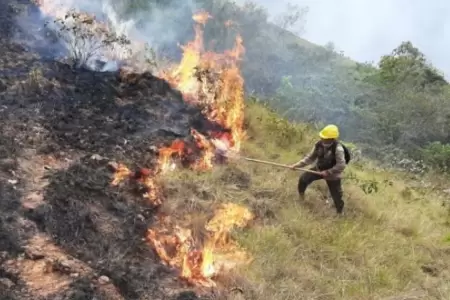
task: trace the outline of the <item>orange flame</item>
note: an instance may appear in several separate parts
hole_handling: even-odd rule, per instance
[[[212,161],[215,156],[215,152],[213,144],[203,135],[194,129],[191,129],[191,133],[194,138],[197,145],[199,149],[202,149],[203,154],[201,158],[193,165],[193,169],[200,170],[211,169],[213,166],[213,161]]]
[[[143,168],[133,173],[129,168],[122,164],[119,164],[115,167],[115,171],[111,185],[116,186],[127,179],[131,180],[133,179],[137,182],[141,183],[146,188],[146,192],[142,196],[150,201],[151,204],[155,206],[160,206],[163,200],[161,188],[159,186],[156,182],[154,175],[149,169]]]
[[[208,137],[191,128],[191,131],[196,147],[202,154],[191,167],[197,170],[212,169],[216,150],[226,151],[230,150],[239,151],[245,136],[243,125],[244,95],[243,90],[244,82],[239,69],[238,63],[245,51],[242,38],[238,35],[234,48],[222,54],[204,51],[203,42],[203,32],[200,25],[204,25],[211,16],[207,13],[199,13],[192,17],[197,23],[195,27],[195,39],[182,47],[184,53],[180,64],[172,70],[166,70],[161,75],[174,87],[180,90],[187,101],[204,107],[203,112],[209,119],[216,122],[228,130],[227,132],[211,132]],[[247,262],[249,258],[230,237],[230,232],[236,227],[244,227],[253,218],[253,214],[246,208],[233,204],[226,204],[216,212],[215,216],[204,226],[207,231],[206,240],[201,242],[195,240],[190,229],[172,224],[169,217],[160,217],[158,226],[148,229],[147,239],[163,262],[167,265],[179,269],[180,277],[193,284],[208,287],[212,287],[216,285],[213,279],[221,270],[232,268],[238,263]],[[174,160],[192,152],[185,142],[176,139],[170,146],[160,148],[158,160],[157,170],[162,172],[175,169]],[[151,190],[155,190],[154,181],[150,181]]]
[[[161,71],[160,76],[168,81],[174,87],[181,91],[185,100],[205,107],[204,111],[207,117],[231,131],[230,135],[221,137],[228,139],[227,145],[234,151],[239,151],[245,136],[243,128],[244,94],[244,82],[239,69],[239,63],[245,51],[242,37],[238,35],[233,48],[223,53],[204,51],[203,28],[212,17],[207,11],[202,11],[193,15],[195,35],[194,40],[181,47],[183,51],[183,57],[178,66],[172,69]],[[123,59],[129,66],[139,70],[143,67],[137,63],[137,53],[141,53],[145,47],[145,43],[137,40],[131,40],[129,45],[116,45],[110,49],[102,49],[102,55],[111,59]],[[107,24],[100,21],[94,16],[83,12],[77,12],[79,19],[72,20],[75,26],[83,26],[93,34],[98,36],[100,41],[109,32],[113,32],[113,28]],[[40,8],[42,12],[57,19],[65,19],[72,8],[55,0],[33,0]],[[163,170],[171,170],[176,166],[172,163],[163,166]],[[215,155],[209,154],[204,154],[205,159],[212,159]],[[202,165],[212,167],[212,160]],[[213,151],[212,147],[205,147],[203,151]],[[228,20],[225,26],[229,26],[232,22]]]
[[[171,227],[170,219],[161,217],[158,229],[149,229],[147,239],[153,247],[160,258],[165,264],[180,269],[180,277],[191,283],[207,287],[217,286],[213,280],[219,271],[232,268],[238,263],[249,262],[250,258],[245,252],[239,249],[235,242],[231,241],[230,236],[231,231],[236,227],[245,227],[254,217],[252,213],[246,208],[232,203],[227,203],[217,210],[214,216],[204,227],[209,233],[203,243],[203,248],[194,240],[191,230],[174,225],[171,232],[166,229]]]
[[[243,44],[243,40],[241,36],[237,36],[234,48],[223,53],[205,52],[203,44],[203,31],[200,25],[205,25],[210,16],[208,13],[203,13],[195,14],[193,18],[197,23],[195,27],[195,39],[182,47],[183,51],[183,57],[178,67],[172,71],[165,71],[160,75],[172,84],[171,85],[180,90],[188,101],[205,106],[204,112],[211,120],[216,122],[231,131],[231,135],[227,136],[229,146],[236,151],[240,150],[241,144],[245,137],[245,133],[243,129],[244,94],[244,81],[241,75],[238,64],[245,51]],[[204,154],[205,159],[211,159],[215,156],[211,154]],[[205,151],[213,151],[214,147],[205,147]],[[212,161],[205,162],[206,166],[212,167]],[[202,141],[201,145],[205,146]]]
[[[118,164],[117,168],[116,168],[113,180],[111,184],[114,186],[116,186],[121,182],[128,178],[132,173],[126,166],[122,164]]]
[[[200,12],[193,15],[193,20],[200,24],[204,25],[209,21],[207,20],[212,18],[212,17],[208,12],[204,11],[202,12]]]
[[[181,157],[185,149],[185,144],[183,141],[179,140],[174,140],[170,146],[168,147],[164,147],[159,149],[159,155],[158,166],[161,171],[164,172],[168,170],[172,170],[175,168],[175,164],[172,159],[174,155],[179,158]]]

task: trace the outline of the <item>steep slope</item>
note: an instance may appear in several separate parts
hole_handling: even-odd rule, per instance
[[[222,130],[220,126],[206,119],[197,108],[188,106],[183,100],[180,92],[173,90],[168,83],[147,73],[96,73],[88,70],[74,69],[63,63],[45,60],[11,41],[6,33],[1,40],[1,63],[0,119],[2,130],[0,137],[1,194],[0,199],[0,278],[1,299],[85,299],[95,297],[99,299],[137,299],[144,296],[159,299],[177,295],[184,288],[169,271],[161,267],[158,259],[149,245],[142,240],[151,224],[155,207],[141,197],[144,187],[138,184],[120,190],[110,185],[114,175],[109,162],[117,161],[124,162],[131,166],[152,166],[157,159],[157,149],[175,138],[185,139],[186,143],[193,142],[190,130]],[[5,26],[10,26],[11,16],[5,15]]]
[[[192,135],[191,128],[207,136],[211,131],[227,138],[236,128],[223,128],[210,120],[196,108],[186,104],[180,92],[172,89],[168,83],[147,73],[136,74],[128,72],[100,73],[70,67],[64,63],[45,60],[7,39],[2,39],[0,114],[2,129],[0,138],[0,296],[6,299],[241,299],[444,299],[449,297],[449,216],[446,197],[437,178],[430,187],[428,178],[415,178],[374,167],[370,162],[354,160],[346,173],[345,185],[347,217],[335,219],[332,208],[326,204],[327,192],[322,183],[312,185],[305,203],[296,202],[296,173],[242,162],[237,155],[227,160],[211,160],[215,153],[207,152],[207,168],[185,170],[182,165],[193,166],[200,135]],[[288,163],[296,160],[309,149],[317,134],[307,126],[291,124],[260,105],[249,102],[246,108],[245,129],[248,135],[240,154]],[[239,208],[221,219],[213,212],[221,206],[235,208]],[[254,261],[236,270],[234,260],[249,255]],[[236,77],[229,89],[239,99],[242,82]],[[231,225],[246,225],[242,219],[253,219],[250,228],[229,232]],[[163,157],[169,168],[154,178]],[[222,229],[212,242],[208,238],[214,225]],[[197,96],[191,89],[182,89],[185,100]],[[231,110],[224,109],[211,112],[216,116],[227,115]],[[223,245],[221,256],[207,247]],[[202,267],[200,279],[191,275],[201,263]],[[237,69],[231,68],[229,75],[238,75]],[[173,246],[164,251],[163,243]],[[167,76],[172,85],[177,79]]]
[[[2,108],[0,114],[2,130],[1,137],[1,233],[0,242],[2,254],[2,277],[14,287],[1,290],[22,299],[55,299],[64,295],[70,299],[105,294],[104,299],[114,299],[107,293],[115,293],[116,299],[136,299],[145,285],[145,293],[157,299],[169,294],[161,286],[170,287],[170,283],[161,284],[169,274],[158,267],[158,261],[149,246],[141,240],[150,224],[154,207],[141,199],[139,186],[118,190],[110,185],[113,173],[107,163],[115,160],[126,162],[133,166],[150,166],[157,157],[157,147],[176,138],[190,139],[190,128],[210,129],[217,125],[209,124],[196,109],[190,108],[183,102],[180,93],[171,89],[167,83],[149,74],[97,74],[90,71],[74,70],[62,63],[37,61],[17,45],[3,43],[2,70],[21,71],[13,75],[3,75],[1,79],[5,87],[0,95]],[[107,275],[118,289],[111,285],[92,287],[90,282],[101,275]],[[20,258],[25,251],[25,259]]]
[[[211,134],[229,136],[233,134],[233,128],[226,128],[207,118],[200,108],[187,104],[180,92],[173,89],[169,83],[148,73],[135,73],[128,71],[100,73],[50,60],[30,51],[12,39],[18,29],[13,27],[10,33],[5,29],[0,46],[2,50],[0,102],[1,106],[1,181],[0,244],[1,258],[0,281],[2,298],[19,299],[83,299],[95,297],[99,299],[182,299],[197,298],[185,281],[179,281],[176,270],[163,266],[157,254],[145,238],[149,229],[161,213],[161,208],[144,195],[159,192],[159,186],[148,186],[148,175],[158,172],[160,148],[176,139],[189,151],[183,162],[189,166],[202,155],[197,139]],[[117,162],[124,163],[135,171],[124,185],[113,185],[114,173],[120,166]],[[6,27],[13,25],[15,10],[9,10],[2,16]],[[37,9],[33,6],[24,2],[26,9]],[[163,200],[166,195],[158,194],[158,200]]]
[[[446,179],[434,174],[419,177],[380,168],[374,163],[355,156],[345,172],[344,186],[346,213],[344,218],[337,218],[325,182],[315,182],[308,191],[305,203],[299,202],[296,191],[298,172],[243,161],[238,157],[227,166],[215,169],[212,173],[201,175],[184,172],[166,177],[166,185],[172,193],[169,202],[173,209],[197,213],[199,219],[210,204],[230,201],[251,207],[256,216],[255,221],[249,229],[235,232],[238,241],[253,257],[252,263],[242,268],[227,280],[244,291],[245,299],[396,299],[448,299],[450,292],[448,282],[450,275],[449,208],[448,195],[445,191]],[[317,132],[304,124],[292,124],[256,103],[249,103],[246,110],[249,139],[244,145],[242,155],[284,163],[295,162],[308,151],[317,137]],[[229,295],[230,299],[241,299],[235,295]]]

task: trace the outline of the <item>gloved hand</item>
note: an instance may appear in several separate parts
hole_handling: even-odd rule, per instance
[[[328,171],[320,171],[321,176],[324,178],[328,177],[330,174]]]

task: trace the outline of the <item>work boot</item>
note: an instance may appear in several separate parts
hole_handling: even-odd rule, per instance
[[[338,215],[343,215],[344,202],[340,202],[342,203],[336,207],[336,211]]]
[[[340,219],[345,217],[346,215],[347,214],[343,211],[339,213],[336,213],[335,218]]]

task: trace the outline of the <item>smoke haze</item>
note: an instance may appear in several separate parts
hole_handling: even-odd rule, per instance
[[[323,45],[330,41],[334,43],[337,50],[343,50],[344,54],[359,62],[373,61],[377,62],[382,55],[388,54],[403,41],[409,40],[424,53],[429,60],[440,70],[445,73],[446,77],[450,77],[450,63],[448,53],[450,46],[450,1],[444,0],[432,0],[428,1],[418,0],[343,0],[339,1],[333,0],[281,0],[277,1],[265,0],[253,1],[267,8],[273,18],[284,12],[288,3],[296,4],[300,6],[306,6],[310,9],[307,15],[305,31],[302,37],[314,43]],[[245,0],[241,0],[237,3],[243,3]]]
[[[130,46],[117,44],[107,47],[92,57],[84,64],[89,68],[101,71],[113,71],[120,67],[120,61],[125,60],[133,56],[134,61],[145,59],[146,51],[141,43],[147,43],[154,51],[160,51],[169,47],[175,48],[186,30],[191,30],[192,20],[192,13],[198,9],[193,1],[178,0],[162,5],[156,5],[149,1],[146,9],[137,9],[130,12],[130,6],[126,6],[113,0],[39,0],[40,9],[22,14],[17,20],[18,26],[25,32],[33,36],[33,40],[27,40],[27,36],[17,37],[21,42],[47,56],[60,57],[70,52],[70,48],[79,47],[77,41],[81,39],[77,36],[73,36],[72,32],[59,29],[55,20],[64,20],[68,25],[72,18],[65,19],[66,13],[72,10],[93,15],[98,20],[105,24],[118,36],[124,36],[134,43]],[[63,36],[58,43],[49,44],[44,27],[51,29]],[[99,70],[96,64],[99,60],[105,63]],[[84,49],[77,49],[81,52],[88,52]],[[102,43],[100,39],[93,43]]]

